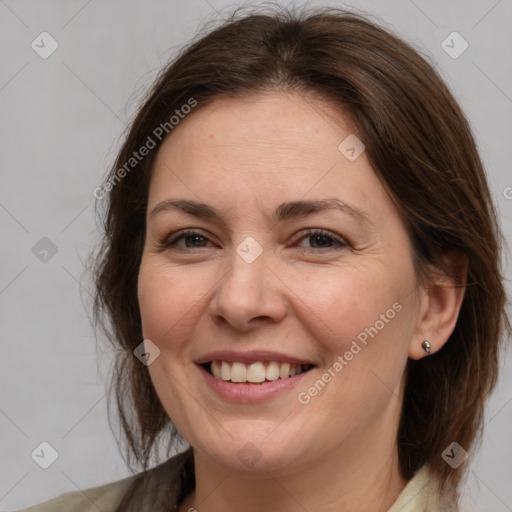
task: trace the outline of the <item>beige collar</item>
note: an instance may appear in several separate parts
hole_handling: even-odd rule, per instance
[[[432,480],[428,470],[424,465],[408,483],[388,512],[437,512],[441,510],[437,499],[435,493],[432,488]]]

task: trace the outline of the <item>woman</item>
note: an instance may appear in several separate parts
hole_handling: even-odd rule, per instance
[[[161,74],[135,119],[108,179],[95,197],[108,196],[104,244],[97,258],[95,314],[120,352],[113,383],[131,462],[140,463],[143,471],[127,479],[80,493],[71,493],[27,510],[178,511],[416,511],[457,510],[459,485],[482,424],[484,404],[496,381],[499,344],[510,331],[500,265],[501,236],[483,168],[465,116],[436,72],[406,43],[360,16],[336,9],[292,14],[278,10],[235,17],[187,47]],[[191,447],[149,471],[149,462],[163,442],[167,454],[184,439]]]

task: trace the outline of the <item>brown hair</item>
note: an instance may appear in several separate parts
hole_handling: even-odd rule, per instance
[[[469,452],[481,430],[485,400],[496,383],[500,341],[510,332],[500,261],[502,237],[480,157],[467,120],[448,89],[431,65],[404,41],[360,15],[333,8],[295,12],[277,7],[273,12],[252,12],[242,16],[235,12],[230,19],[182,49],[177,57],[162,71],[134,119],[107,181],[111,182],[116,173],[164,122],[192,98],[197,102],[196,111],[216,98],[279,90],[316,94],[348,112],[365,146],[368,159],[406,221],[418,276],[425,279],[432,268],[444,269],[442,256],[452,250],[464,253],[469,260],[468,281],[456,328],[445,346],[435,354],[417,361],[408,360],[404,401],[398,437],[400,471],[407,480],[426,463],[438,479],[440,493],[457,498],[457,490],[465,465],[454,471],[440,456],[454,440]],[[151,456],[163,439],[167,454],[179,435],[157,397],[146,367],[132,353],[142,340],[141,320],[137,298],[137,280],[145,236],[145,216],[153,161],[161,141],[110,189],[104,224],[104,241],[94,267],[97,291],[93,313],[116,348],[120,349],[112,382],[127,449],[127,463],[137,462],[146,470]]]

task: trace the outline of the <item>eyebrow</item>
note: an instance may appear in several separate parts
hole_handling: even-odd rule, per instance
[[[337,198],[327,198],[320,200],[300,200],[283,203],[276,208],[272,216],[276,222],[282,222],[294,218],[299,218],[319,212],[327,210],[337,210],[342,212],[355,218],[364,224],[375,226],[366,213],[349,204]],[[220,214],[212,207],[204,203],[191,200],[187,200],[170,199],[161,202],[150,212],[150,219],[159,213],[165,211],[176,211],[199,218],[213,220],[225,225],[225,223]]]

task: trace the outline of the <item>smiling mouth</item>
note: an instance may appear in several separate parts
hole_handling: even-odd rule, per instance
[[[205,370],[217,379],[235,383],[241,383],[260,384],[264,382],[273,381],[280,379],[288,379],[309,371],[315,366],[311,364],[301,364],[287,363],[275,361],[259,361],[248,364],[240,362],[235,362],[215,360],[205,363],[201,365]]]

